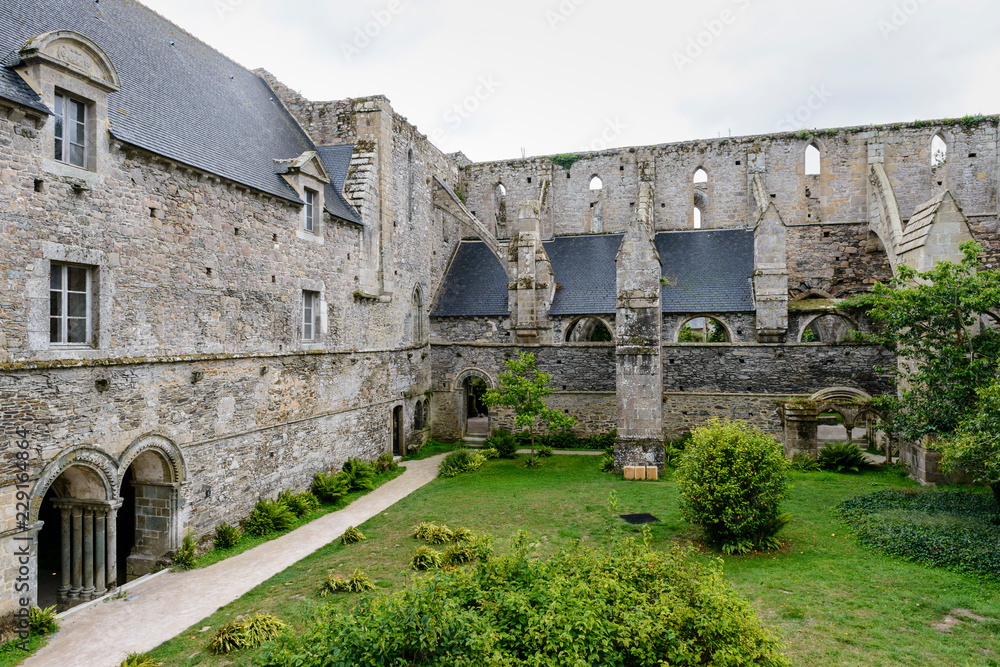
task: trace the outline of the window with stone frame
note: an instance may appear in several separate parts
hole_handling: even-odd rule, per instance
[[[87,104],[80,100],[61,94],[56,94],[54,100],[55,122],[54,134],[55,138],[54,147],[54,156],[56,160],[87,169]]]
[[[302,340],[307,341],[316,341],[318,311],[320,302],[320,294],[317,292],[304,290],[302,301]]]
[[[304,230],[311,233],[316,233],[316,205],[318,192],[307,188],[304,191],[305,206],[304,211]]]
[[[55,262],[50,263],[50,343],[58,345],[90,346],[93,340],[93,267]]]

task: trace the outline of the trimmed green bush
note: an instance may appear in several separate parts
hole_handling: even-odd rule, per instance
[[[216,528],[213,544],[216,549],[228,549],[236,546],[239,542],[242,536],[242,532],[239,527],[223,523]]]
[[[441,568],[442,563],[442,554],[439,552],[427,546],[421,546],[415,552],[411,560],[410,565],[411,569],[422,571]]]
[[[256,648],[265,642],[277,638],[287,626],[284,622],[271,614],[259,613],[252,616],[234,620],[218,629],[209,647],[211,651],[217,654],[227,654],[236,650]]]
[[[681,511],[688,520],[702,527],[708,542],[728,553],[747,553],[752,550],[777,548],[780,544],[775,535],[791,518],[780,513],[780,505],[788,491],[787,466],[781,445],[760,430],[744,422],[722,422],[712,419],[707,425],[695,430],[677,469],[676,476],[681,497]]]
[[[333,593],[345,592],[350,593],[362,592],[376,589],[376,585],[367,574],[359,570],[355,570],[350,577],[346,578],[339,576],[329,575],[321,588],[321,595],[325,597]]]
[[[28,617],[29,627],[32,632],[41,635],[46,635],[54,633],[58,630],[58,624],[56,606],[51,606],[44,609],[36,606],[29,609]]]
[[[481,454],[467,449],[460,449],[450,453],[443,459],[439,465],[439,476],[447,478],[453,477],[466,472],[476,472],[486,461],[485,457]]]
[[[313,479],[312,488],[314,494],[323,502],[331,504],[335,503],[342,499],[350,490],[348,482],[345,478],[333,473],[321,473],[316,474]]]
[[[194,567],[197,550],[197,541],[192,532],[188,531],[183,538],[182,543],[173,556],[173,563],[181,569],[189,569]]]
[[[859,543],[875,551],[904,559],[962,572],[984,575],[996,582],[1000,577],[1000,524],[996,521],[1000,513],[1000,506],[990,494],[965,491],[887,491],[851,498],[838,506],[838,511],[856,532]]]
[[[345,531],[341,537],[341,543],[344,545],[349,545],[364,541],[368,538],[357,528],[353,526],[349,526]]]
[[[750,605],[735,595],[723,578],[718,565],[697,563],[690,552],[677,548],[664,553],[627,541],[603,553],[580,547],[554,555],[547,563],[530,558],[523,540],[509,555],[470,567],[452,569],[415,579],[408,589],[368,600],[354,608],[330,607],[299,637],[285,635],[255,658],[264,667],[323,667],[327,665],[493,667],[523,665],[568,666],[593,665],[699,667],[788,667],[777,639],[761,623]]]
[[[279,501],[268,499],[260,499],[245,522],[244,531],[252,535],[265,536],[271,533],[284,531],[289,529],[294,525],[296,518],[287,505]]]
[[[826,444],[825,448],[819,452],[818,463],[822,469],[840,473],[859,473],[872,467],[856,443],[851,442],[832,442]]]

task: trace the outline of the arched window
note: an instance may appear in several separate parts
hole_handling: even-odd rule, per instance
[[[948,145],[942,136],[939,134],[934,136],[931,143],[931,166],[934,168],[942,166],[947,162]]]
[[[693,181],[695,184],[704,183],[708,183],[708,175],[706,171],[702,168],[698,168],[694,174]]]
[[[414,340],[421,343],[424,339],[422,295],[419,285],[414,288],[412,299],[412,316]]]
[[[701,207],[695,206],[693,210],[693,229],[702,229],[702,223],[703,213]]]
[[[407,161],[407,166],[408,192],[407,190],[408,221],[412,222],[414,214],[414,188],[415,184],[414,165],[414,158],[413,151],[411,148],[408,152]]]
[[[494,189],[495,221],[496,219],[497,236],[504,239],[507,235],[507,213],[506,198],[507,192],[505,187],[502,182],[498,182]]]
[[[596,317],[587,317],[580,319],[573,323],[567,328],[565,338],[566,342],[613,342],[613,334],[608,324]]]
[[[710,317],[696,317],[685,322],[679,329],[677,343],[727,343],[732,342],[729,331],[722,322]]]
[[[426,425],[426,410],[424,401],[418,400],[415,405],[414,412],[414,431],[420,431],[424,429]]]
[[[819,149],[815,144],[811,144],[806,148],[805,155],[805,175],[817,175],[821,174],[821,154]]]
[[[804,328],[800,338],[800,342],[807,343],[827,343],[850,342],[853,338],[853,333],[856,329],[855,325],[845,317],[835,314],[827,314],[815,318]]]
[[[590,181],[590,191],[598,191],[603,189],[603,183],[601,179],[595,174]]]

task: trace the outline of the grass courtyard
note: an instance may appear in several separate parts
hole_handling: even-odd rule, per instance
[[[794,665],[911,665],[1000,666],[1000,583],[882,556],[861,548],[833,510],[843,499],[891,488],[914,488],[918,485],[893,473],[871,472],[855,476],[829,473],[791,473],[793,488],[784,506],[795,518],[781,535],[787,545],[777,554],[722,558],[726,580],[757,609],[764,623],[776,631],[786,646],[785,651]],[[320,604],[355,604],[359,596],[320,597],[320,585],[329,572],[346,575],[359,568],[370,574],[382,591],[397,589],[418,574],[408,570],[409,559],[420,543],[409,536],[412,526],[424,520],[493,533],[498,551],[505,551],[516,530],[528,530],[543,557],[578,540],[598,546],[609,542],[607,497],[613,489],[618,495],[618,514],[650,512],[662,520],[652,525],[654,545],[693,541],[698,536],[679,514],[677,489],[670,477],[655,483],[632,483],[598,471],[599,458],[566,456],[546,459],[539,469],[526,469],[517,461],[490,461],[477,473],[435,480],[360,527],[368,541],[345,547],[338,542],[324,547],[157,649],[153,658],[167,665],[217,665],[252,664],[251,654],[213,655],[206,649],[215,629],[239,615],[263,610],[277,615],[297,630],[305,627]],[[984,621],[958,616],[960,623],[938,625],[955,610],[967,610]],[[640,530],[621,523],[623,532],[640,537]]]

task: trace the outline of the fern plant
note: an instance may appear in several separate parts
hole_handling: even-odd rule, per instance
[[[342,476],[332,473],[326,473],[320,472],[315,475],[313,479],[312,488],[313,493],[323,502],[332,504],[337,502],[343,498],[349,491],[348,481]]]
[[[442,563],[442,554],[439,552],[427,546],[421,546],[415,552],[410,563],[410,567],[415,570],[422,571],[441,568]]]
[[[256,648],[265,642],[276,638],[287,627],[285,623],[271,614],[259,613],[252,616],[237,619],[226,624],[218,629],[210,645],[210,649],[217,654],[228,654],[235,650]]]
[[[312,492],[308,491],[300,493],[294,493],[290,490],[287,490],[278,495],[278,501],[284,503],[297,518],[301,518],[315,511],[319,506],[319,500]]]
[[[242,536],[242,532],[239,527],[224,523],[217,526],[213,542],[216,549],[227,549],[235,547],[239,542]]]
[[[31,631],[40,635],[46,635],[54,633],[58,630],[58,622],[56,618],[56,606],[51,606],[44,609],[36,606],[29,609],[28,621]]]
[[[859,473],[870,468],[871,464],[856,444],[849,442],[838,442],[834,443],[827,443],[826,447],[819,454],[819,464],[823,469],[841,473]]]
[[[355,593],[367,591],[376,589],[376,585],[367,574],[360,570],[355,570],[349,577],[345,578],[338,575],[329,575],[323,585],[321,591],[321,595],[325,597],[331,594],[340,592]]]
[[[353,526],[349,526],[341,537],[341,543],[344,545],[354,544],[366,540],[366,536],[357,528]]]
[[[375,471],[372,465],[358,458],[352,458],[345,461],[340,474],[346,482],[350,491],[354,491],[371,490],[374,486],[373,479]]]
[[[265,536],[273,532],[279,532],[287,530],[294,525],[296,518],[287,505],[278,501],[267,499],[260,499],[244,524],[246,532],[258,536]]]
[[[197,541],[192,532],[188,531],[183,538],[182,543],[173,556],[173,563],[182,569],[190,569],[194,567],[197,550]]]

